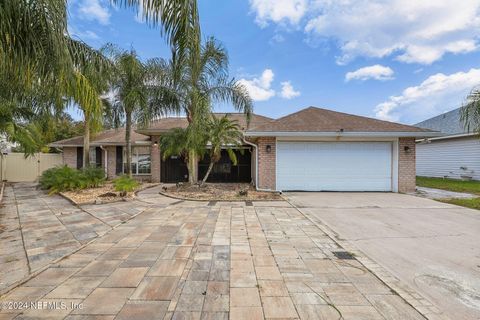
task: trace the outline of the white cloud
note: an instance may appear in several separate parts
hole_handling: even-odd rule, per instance
[[[371,79],[383,81],[393,79],[394,71],[390,67],[386,67],[378,64],[370,66],[364,67],[352,72],[348,72],[345,76],[345,81],[355,80],[359,80],[363,81]]]
[[[341,53],[337,59],[338,64],[345,64],[359,56],[379,58],[389,56],[406,63],[430,64],[442,58],[446,53],[457,54],[472,52],[478,48],[477,38],[480,31],[480,0],[429,0],[415,1],[393,0],[250,0],[250,8],[256,15],[256,21],[261,26],[265,26],[269,23],[283,24],[287,23],[304,28],[310,43],[316,38],[333,40],[339,46]]]
[[[275,77],[274,72],[270,69],[265,69],[259,77],[252,76],[248,76],[241,79],[237,82],[245,86],[251,97],[255,101],[266,101],[275,96],[277,93],[272,87],[273,82]],[[280,83],[281,87],[281,91],[279,93],[279,97],[286,99],[291,99],[300,95],[301,93],[295,90],[290,81],[285,81]]]
[[[77,38],[81,40],[89,39],[90,40],[99,40],[100,36],[93,31],[89,30],[79,30],[74,26],[70,24],[67,28],[68,28],[68,32],[72,37]]]
[[[81,18],[87,20],[96,20],[101,24],[105,25],[109,24],[109,20],[111,15],[107,7],[102,6],[101,0],[83,0],[79,6],[79,13],[81,14]]]
[[[480,69],[473,68],[466,72],[459,72],[447,75],[440,73],[435,74],[429,77],[417,86],[409,87],[403,90],[402,94],[397,96],[392,96],[386,101],[376,106],[375,111],[376,117],[385,120],[395,121],[402,120],[412,122],[417,122],[445,111],[461,105],[469,91],[474,87],[480,84]]]
[[[260,77],[254,78],[249,80],[245,79],[240,79],[238,82],[244,85],[248,91],[251,97],[255,101],[264,101],[268,100],[274,96],[275,96],[275,91],[271,87],[274,77],[274,72],[270,69],[265,69]]]
[[[296,91],[291,84],[290,81],[284,81],[286,82],[281,82],[282,89],[280,95],[282,97],[286,99],[292,99],[292,98],[300,96],[300,91]]]
[[[308,0],[250,0],[250,5],[251,9],[256,15],[256,22],[262,27],[267,27],[269,20],[275,23],[297,25],[305,14],[307,9]]]
[[[279,34],[275,34],[270,40],[269,43],[272,44],[281,43],[285,41],[285,37],[283,35]]]

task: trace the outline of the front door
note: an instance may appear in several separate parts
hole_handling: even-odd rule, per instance
[[[166,183],[170,183],[183,182],[188,181],[188,170],[185,162],[183,157],[177,156],[172,156],[161,162],[161,181]]]

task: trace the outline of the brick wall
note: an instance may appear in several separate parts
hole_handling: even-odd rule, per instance
[[[110,179],[114,179],[116,176],[116,146],[109,146],[104,148],[107,150],[107,178]]]
[[[63,150],[63,163],[69,167],[77,169],[77,148],[75,147],[64,147]]]
[[[399,148],[398,171],[398,191],[404,193],[411,192],[415,192],[416,182],[416,171],[415,164],[416,166],[415,155],[415,138],[399,138]],[[409,148],[409,152],[406,152],[404,148],[408,146]]]
[[[160,168],[161,164],[160,150],[158,145],[159,137],[152,136],[151,138],[152,142],[151,151],[151,182],[157,183],[160,182],[161,176],[161,172]],[[157,142],[156,144],[154,143]]]
[[[258,147],[258,178],[259,176],[258,187],[260,188],[265,189],[276,190],[276,182],[275,178],[276,174],[276,170],[275,166],[276,160],[276,137],[260,137],[256,143]],[[267,145],[271,145],[271,151],[268,153],[266,150]]]

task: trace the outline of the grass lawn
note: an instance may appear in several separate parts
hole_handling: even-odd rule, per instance
[[[480,196],[480,181],[466,181],[440,178],[420,177],[417,176],[416,180],[417,186],[441,189],[456,192],[462,192],[475,194]]]
[[[439,199],[438,201],[442,202],[456,205],[470,208],[480,210],[480,198],[475,198],[471,199]]]

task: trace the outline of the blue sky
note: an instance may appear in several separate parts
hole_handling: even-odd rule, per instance
[[[480,0],[462,0],[462,5],[456,0],[431,0],[415,1],[393,0],[231,0],[227,1],[199,0],[200,14],[203,37],[214,36],[227,48],[230,59],[230,74],[248,88],[255,101],[254,112],[273,117],[279,117],[312,105],[349,113],[412,124],[460,106],[470,90],[480,84],[480,58],[478,37],[480,33]],[[69,30],[72,35],[97,48],[110,41],[128,50],[132,45],[143,59],[155,57],[169,58],[170,53],[158,29],[149,28],[133,10],[112,7],[107,0],[71,0],[69,7]],[[232,111],[228,106],[218,106],[217,111]]]

